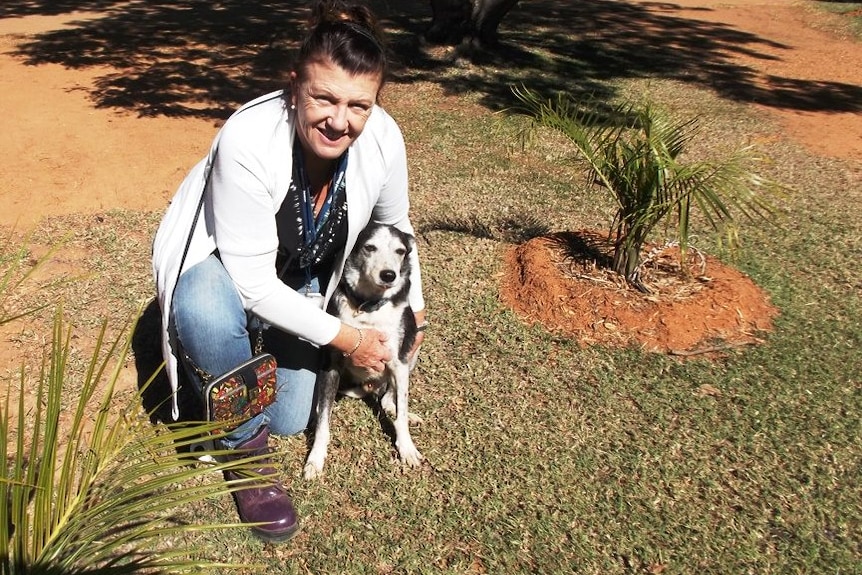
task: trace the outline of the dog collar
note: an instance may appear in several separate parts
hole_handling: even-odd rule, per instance
[[[362,303],[357,306],[357,313],[368,313],[376,311],[380,309],[388,300],[388,298],[383,298],[378,300],[368,301]]]
[[[347,284],[342,284],[343,290],[345,295],[354,305],[355,310],[354,314],[357,315],[360,313],[370,313],[378,310],[386,304],[391,298],[383,298],[372,300],[361,301],[355,292]]]

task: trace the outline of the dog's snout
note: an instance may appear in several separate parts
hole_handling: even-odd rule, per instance
[[[381,280],[386,283],[390,283],[394,282],[397,276],[396,272],[392,270],[387,269],[381,271],[379,275]]]

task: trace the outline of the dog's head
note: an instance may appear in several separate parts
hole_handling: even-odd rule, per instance
[[[408,256],[414,248],[414,237],[392,226],[371,223],[362,231],[352,252],[348,258],[344,270],[343,279],[355,294],[366,300],[388,298],[402,290],[409,280],[410,265]]]

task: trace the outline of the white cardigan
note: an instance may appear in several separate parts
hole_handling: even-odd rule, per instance
[[[318,345],[326,345],[337,335],[341,322],[326,313],[305,297],[282,283],[276,276],[275,261],[278,244],[275,215],[286,195],[292,176],[292,151],[295,134],[293,116],[285,107],[281,91],[266,95],[243,106],[228,119],[215,139],[208,155],[193,168],[179,187],[157,231],[153,246],[153,268],[162,318],[162,344],[167,373],[173,392],[172,414],[175,419],[179,416],[176,394],[178,375],[175,335],[169,325],[172,296],[179,274],[207,258],[216,248],[242,299],[245,309],[273,326]],[[348,235],[346,248],[336,261],[325,297],[327,304],[341,276],[346,255],[352,250],[359,233],[373,217],[374,222],[394,225],[405,232],[414,233],[408,217],[409,208],[406,152],[402,134],[394,120],[381,107],[374,107],[361,135],[350,146],[347,174]],[[410,303],[416,312],[425,308],[417,255],[415,249],[411,255],[413,267]],[[202,210],[183,262],[183,255],[210,169],[212,171]]]

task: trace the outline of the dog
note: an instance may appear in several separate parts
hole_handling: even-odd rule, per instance
[[[360,233],[355,248],[347,258],[341,280],[330,301],[328,312],[338,317],[344,322],[357,328],[373,328],[387,334],[392,359],[387,362],[382,373],[353,366],[340,352],[333,350],[328,359],[329,363],[319,374],[317,414],[313,443],[304,467],[304,479],[314,479],[321,474],[329,443],[331,413],[338,394],[354,397],[364,397],[370,394],[376,395],[384,412],[393,421],[399,458],[410,467],[420,466],[423,458],[410,436],[409,423],[422,420],[408,413],[409,376],[415,364],[415,356],[409,357],[418,333],[414,314],[408,302],[411,266],[409,255],[415,247],[415,237],[392,226],[372,223]]]

